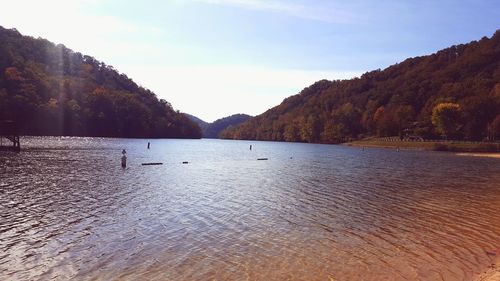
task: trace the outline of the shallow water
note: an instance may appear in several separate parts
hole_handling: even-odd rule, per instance
[[[147,140],[80,138],[31,138],[23,140],[24,149],[20,154],[0,152],[0,280],[114,280],[468,280],[491,264],[496,250],[500,255],[500,159],[458,156],[449,153],[364,149],[329,145],[211,140],[151,140],[151,150],[146,150]],[[121,169],[120,160],[122,148],[127,149],[128,167]],[[144,162],[164,162],[163,166],[140,166]],[[256,161],[266,156],[268,161]]]

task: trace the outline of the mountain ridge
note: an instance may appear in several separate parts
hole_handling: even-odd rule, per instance
[[[252,116],[245,114],[235,114],[218,119],[211,123],[209,123],[193,115],[185,113],[190,119],[198,124],[202,131],[202,136],[205,138],[219,138],[219,134],[224,130],[230,127],[235,126],[251,118]]]
[[[4,119],[15,120],[23,135],[56,135],[79,136],[169,138],[201,138],[201,131],[197,125],[172,107],[166,100],[160,99],[151,91],[138,85],[126,75],[117,71],[112,67],[90,56],[75,52],[61,44],[57,45],[45,39],[22,35],[15,29],[6,29],[0,26],[0,120]]]
[[[484,37],[478,41],[452,46],[429,55],[410,58],[381,70],[370,71],[354,79],[329,81],[321,80],[303,89],[299,94],[288,97],[280,104],[238,126],[226,130],[221,133],[222,138],[323,143],[338,143],[371,136],[388,136],[438,138],[444,137],[457,139],[476,140],[500,138],[500,31],[496,31],[492,38]],[[455,110],[458,117],[446,120],[449,111]],[[441,104],[441,110],[436,109]]]

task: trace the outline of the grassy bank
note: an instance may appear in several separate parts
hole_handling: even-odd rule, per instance
[[[349,146],[370,147],[395,148],[404,149],[413,149],[420,150],[439,151],[462,152],[495,153],[500,153],[500,143],[486,142],[472,142],[450,141],[404,141],[391,139],[390,141],[380,138],[371,138],[360,140],[352,141],[344,144]]]

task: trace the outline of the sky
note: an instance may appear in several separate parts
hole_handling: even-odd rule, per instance
[[[370,1],[366,0],[165,0],[123,1],[116,0],[0,0],[0,27],[15,28],[25,35],[44,38],[83,54],[90,55],[124,73],[138,84],[155,92],[157,96],[170,102],[175,109],[194,115],[208,122],[237,113],[257,115],[279,104],[286,97],[297,94],[304,88],[318,80],[349,79],[375,69],[382,69],[411,57],[429,54],[452,45],[478,40],[484,36],[490,37],[500,26],[500,2],[496,0],[421,0],[417,1],[391,0]]]

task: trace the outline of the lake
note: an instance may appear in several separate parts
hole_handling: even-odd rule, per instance
[[[434,280],[471,280],[474,275],[485,270],[500,252],[500,159],[460,156],[449,153],[360,148],[330,145],[220,140],[147,140],[129,139],[33,137],[22,139],[23,152],[19,153],[0,152],[0,280],[123,280]],[[120,166],[121,150],[126,148],[128,160],[126,170]],[[162,166],[141,166],[145,162],[164,162]],[[256,158],[269,158],[261,162]]]

